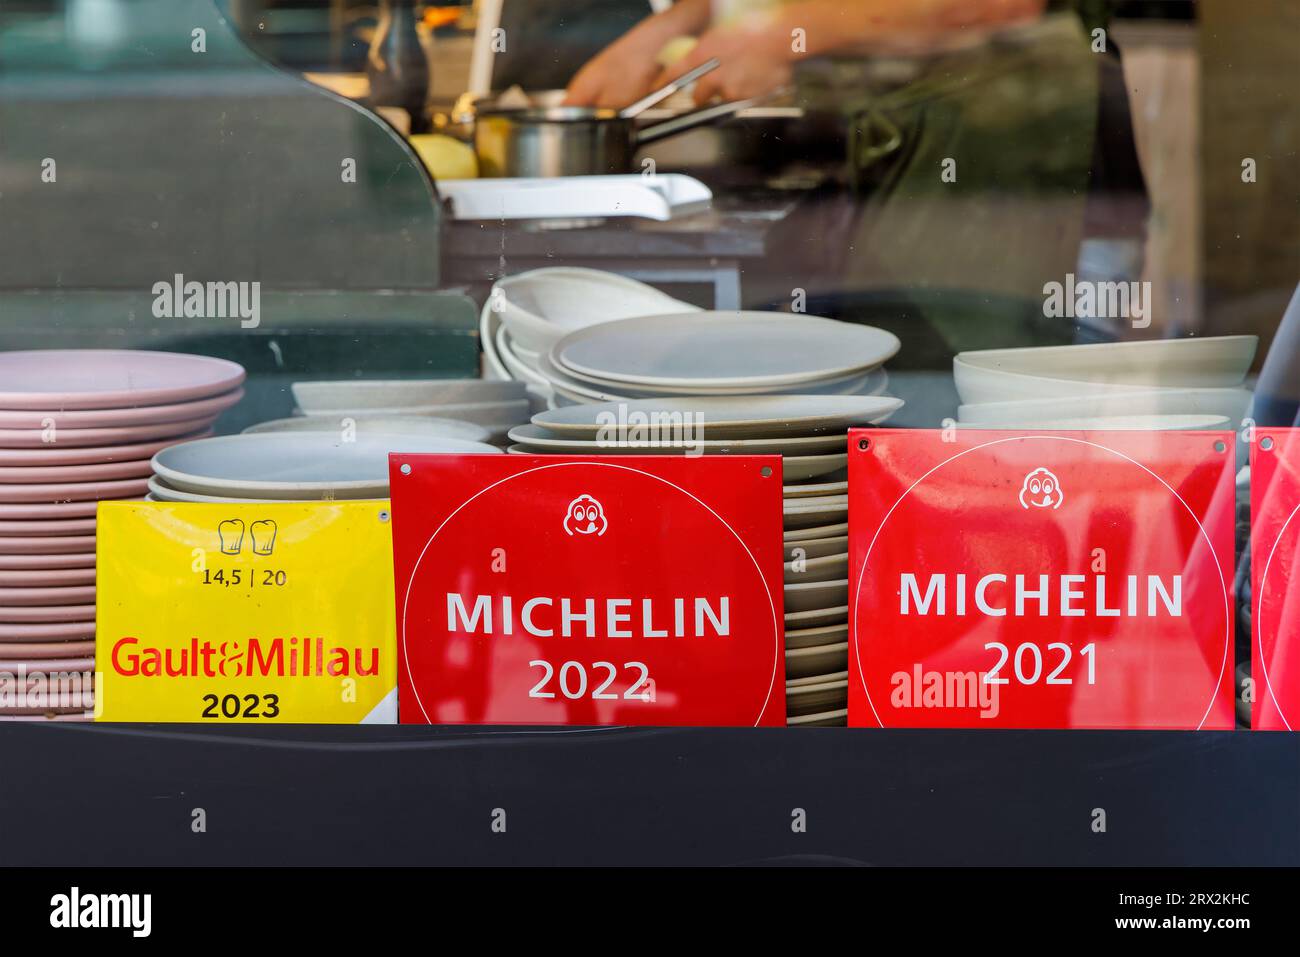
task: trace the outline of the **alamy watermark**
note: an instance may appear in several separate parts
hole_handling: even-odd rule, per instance
[[[1067,273],[1064,283],[1051,280],[1043,286],[1044,301],[1043,312],[1047,318],[1089,318],[1129,320],[1134,328],[1143,329],[1151,326],[1151,283],[1147,281],[1106,281],[1078,280],[1073,273]]]
[[[682,449],[687,456],[698,456],[704,453],[704,418],[697,413],[686,410],[651,410],[631,409],[625,404],[619,404],[615,410],[603,410],[596,415],[597,430],[596,444],[603,447],[659,449]]]
[[[163,280],[154,284],[151,290],[154,296],[152,311],[155,318],[190,318],[213,319],[238,318],[243,329],[256,329],[260,324],[260,281],[234,281],[186,281],[183,275],[178,273],[170,280]]]

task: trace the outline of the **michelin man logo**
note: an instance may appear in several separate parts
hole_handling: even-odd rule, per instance
[[[568,535],[591,535],[602,536],[609,527],[601,504],[589,495],[582,494],[569,504],[564,521],[564,529]]]
[[[1058,509],[1063,501],[1063,495],[1058,478],[1050,471],[1041,467],[1032,471],[1025,477],[1019,497],[1020,502],[1025,509],[1036,508]]]

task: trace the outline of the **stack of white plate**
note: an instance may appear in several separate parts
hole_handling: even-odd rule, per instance
[[[359,431],[363,420],[385,419],[390,426],[395,418],[414,420],[443,420],[438,429],[425,430],[425,434],[438,434],[455,438],[443,423],[448,420],[475,425],[486,431],[491,441],[500,441],[511,427],[527,421],[530,413],[530,403],[523,383],[474,379],[436,379],[432,380],[356,380],[297,382],[290,387],[301,413],[317,421],[301,428],[323,431],[348,427],[347,419],[356,422]],[[275,425],[256,427],[266,432],[286,429],[278,420]]]
[[[551,388],[554,405],[613,401],[662,396],[726,396],[800,394],[882,395],[888,383],[881,365],[898,351],[899,339],[885,330],[806,315],[769,312],[704,312],[634,317],[593,325],[567,334],[537,358],[537,370]]]
[[[385,499],[389,494],[389,452],[467,454],[501,453],[496,446],[464,439],[370,432],[344,436],[333,433],[308,431],[234,435],[203,439],[169,447],[153,457],[154,476],[148,480],[149,500],[172,502],[204,502],[350,500]]]
[[[761,395],[660,398],[558,408],[534,415],[532,424],[511,431],[511,452],[535,454],[779,454],[783,456],[784,556],[787,704],[791,724],[844,724],[847,695],[848,487],[845,475],[847,429],[881,423],[903,404],[892,397],[837,395]]]
[[[486,374],[496,379],[525,382],[531,393],[549,400],[553,395],[552,385],[538,369],[539,360],[567,333],[601,323],[638,316],[698,312],[698,307],[672,298],[648,285],[610,272],[576,267],[549,267],[525,272],[497,281],[480,316],[480,331]]]
[[[954,381],[963,403],[957,412],[960,426],[972,428],[1191,430],[1189,429],[1236,429],[1249,409],[1252,394],[1243,385],[1256,351],[1258,337],[1245,335],[1194,339],[1174,339],[964,352],[954,358]]]
[[[45,705],[0,709],[0,718],[39,717],[82,720],[93,705],[96,509],[100,500],[137,499],[145,494],[153,454],[190,437],[209,434],[217,417],[242,397],[243,367],[224,360],[180,354],[121,350],[48,350],[0,353],[0,684],[16,689],[21,668],[27,693],[46,692]]]

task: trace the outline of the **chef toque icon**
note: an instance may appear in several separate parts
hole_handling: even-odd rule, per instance
[[[223,554],[236,555],[241,551],[245,528],[244,521],[237,519],[221,521],[217,528],[220,544],[220,550]]]
[[[271,520],[260,520],[252,523],[250,527],[254,554],[263,555],[270,555],[273,551],[277,529],[276,523]]]

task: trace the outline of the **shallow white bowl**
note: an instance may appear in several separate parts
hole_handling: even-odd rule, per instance
[[[1253,336],[1232,336],[1203,339],[1177,339],[967,352],[953,358],[954,383],[964,404],[1126,393],[1148,389],[1231,388],[1241,385],[1253,359],[1258,339]]]
[[[495,285],[487,306],[495,309],[518,347],[533,353],[544,353],[569,332],[592,325],[636,316],[696,312],[699,308],[671,297],[648,285],[611,272],[575,267],[549,267],[529,271],[501,279]]]
[[[957,427],[963,429],[1004,429],[1034,431],[1048,430],[1053,431],[1085,430],[1096,431],[1153,431],[1232,430],[1231,420],[1223,416],[1183,415],[1132,415],[1071,418],[1030,422],[1018,426],[1008,425],[991,426],[978,423],[959,423]]]
[[[1212,389],[1156,389],[1077,397],[966,404],[958,408],[958,421],[965,424],[1024,426],[1036,421],[1138,415],[1199,415],[1224,416],[1236,424],[1247,413],[1252,397],[1251,391],[1241,388],[1216,388]]]

